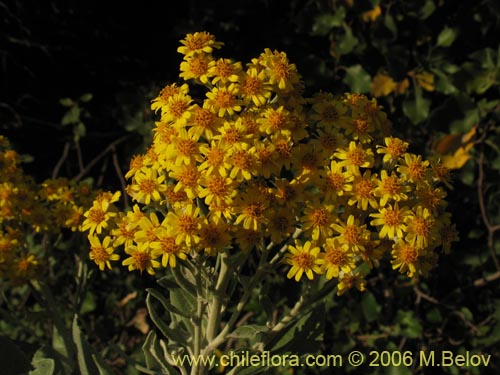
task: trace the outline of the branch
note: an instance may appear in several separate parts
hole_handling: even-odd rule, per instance
[[[86,174],[88,173],[91,168],[109,152],[111,151],[119,144],[131,137],[131,135],[125,135],[116,140],[109,144],[106,148],[87,164],[83,170],[76,176],[74,180],[77,182],[78,181]]]

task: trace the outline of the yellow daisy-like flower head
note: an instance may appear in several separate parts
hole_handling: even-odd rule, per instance
[[[380,199],[380,206],[382,207],[386,205],[389,200],[398,202],[407,200],[408,198],[406,193],[410,191],[411,187],[406,184],[406,181],[393,172],[389,175],[386,170],[382,169],[380,179],[377,183],[377,186],[374,190],[374,195]]]
[[[133,200],[141,203],[150,204],[152,200],[155,201],[160,201],[162,197],[161,193],[165,191],[167,187],[164,185],[165,177],[164,173],[159,175],[157,170],[152,168],[142,168],[134,176],[133,182],[131,186]]]
[[[302,246],[301,241],[295,240],[295,246],[289,245],[288,248],[288,252],[285,256],[284,261],[287,264],[291,265],[291,267],[287,274],[288,279],[294,278],[296,281],[300,281],[301,277],[305,274],[309,280],[313,280],[315,274],[321,274],[321,266],[322,262],[319,255],[320,253],[320,248],[314,245],[310,241],[306,241]]]
[[[390,164],[397,162],[400,157],[405,154],[409,144],[398,138],[390,137],[386,137],[384,140],[385,146],[377,145],[377,153],[383,154],[383,162]]]
[[[188,57],[196,53],[204,52],[210,54],[214,48],[219,49],[224,44],[221,42],[217,42],[214,35],[204,31],[202,32],[196,32],[193,34],[187,34],[185,39],[181,40],[180,42],[183,46],[178,47],[177,51],[182,54]]]
[[[239,90],[237,84],[232,83],[227,86],[223,86],[215,87],[210,91],[206,93],[207,98],[204,103],[203,107],[209,109],[220,117],[224,117],[227,113],[230,117],[236,113],[242,111],[241,102],[237,95]]]
[[[254,67],[250,67],[242,77],[240,81],[240,90],[239,94],[243,100],[245,105],[252,103],[257,107],[260,107],[266,104],[272,93],[271,86],[266,81],[265,70],[260,70]]]
[[[393,245],[393,249],[391,253],[393,258],[391,261],[392,267],[394,269],[398,269],[402,273],[406,272],[409,277],[413,277],[417,271],[420,255],[426,250],[422,249],[419,249],[414,245],[407,242],[403,240],[399,240]]]
[[[91,249],[89,256],[91,260],[92,260],[98,265],[100,270],[102,271],[106,268],[111,269],[111,261],[115,261],[119,260],[119,255],[114,253],[114,248],[111,243],[111,236],[106,236],[101,243],[100,239],[96,236],[90,235],[88,238],[90,243]]]
[[[138,270],[142,273],[144,271],[151,275],[155,274],[154,268],[160,267],[160,263],[152,257],[151,249],[148,243],[140,243],[142,244],[128,246],[124,252],[130,256],[122,261],[122,265],[127,266],[129,271]]]
[[[221,58],[214,61],[210,62],[208,76],[213,77],[212,84],[215,85],[219,82],[223,84],[229,83],[233,83],[238,82],[240,78],[240,74],[242,70],[242,66],[240,62],[235,62],[230,59]]]
[[[185,244],[188,248],[197,244],[200,242],[199,232],[201,225],[200,208],[190,204],[185,204],[187,205],[175,207],[173,211],[168,212],[166,219],[167,226],[170,227],[171,233],[176,239],[176,244]]]
[[[338,237],[325,239],[322,268],[327,280],[339,277],[339,272],[348,273],[355,269],[356,263],[354,253],[350,251],[348,245],[340,240]]]
[[[394,206],[388,205],[388,207],[381,208],[378,213],[373,213],[369,215],[375,219],[370,222],[370,225],[375,226],[379,226],[383,227],[379,231],[379,238],[383,239],[386,237],[391,240],[395,238],[402,239],[403,237],[403,232],[407,232],[407,226],[405,223],[407,217],[410,213],[407,206],[400,208],[397,202]]]
[[[345,165],[348,171],[350,171],[355,175],[360,175],[360,168],[370,168],[374,165],[374,160],[373,151],[369,148],[364,148],[362,144],[351,140],[347,149],[341,149],[333,155],[342,161],[339,163],[344,166]]]
[[[195,79],[204,84],[206,84],[209,82],[209,73],[210,75],[209,67],[213,60],[212,56],[202,53],[196,53],[186,58],[185,57],[185,61],[181,62],[180,67],[181,73],[178,75],[185,80]]]

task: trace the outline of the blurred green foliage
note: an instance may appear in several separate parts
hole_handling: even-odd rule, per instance
[[[447,351],[492,354],[489,368],[453,367],[441,370],[451,374],[495,374],[500,372],[500,242],[497,235],[500,230],[500,117],[500,2],[493,0],[414,0],[283,0],[179,2],[174,12],[169,2],[134,6],[97,2],[52,1],[31,3],[0,1],[0,17],[5,28],[1,41],[0,131],[6,134],[20,152],[35,157],[25,168],[40,180],[48,176],[68,140],[79,140],[85,164],[121,136],[130,136],[115,149],[123,171],[127,169],[131,155],[145,146],[153,120],[148,101],[177,74],[180,57],[171,53],[184,33],[207,30],[226,42],[225,53],[244,62],[267,47],[283,50],[298,67],[310,92],[320,89],[337,92],[355,91],[377,96],[392,121],[395,134],[410,139],[417,152],[463,161],[453,174],[454,190],[447,196],[461,239],[429,279],[414,284],[385,268],[369,281],[369,293],[353,293],[328,301],[315,317],[322,332],[322,341],[306,340],[308,352],[347,354],[351,350]],[[150,321],[139,316],[145,300],[144,288],[153,283],[116,272],[92,276],[79,313],[90,344],[102,352],[116,373],[134,374],[133,361],[144,361],[139,349],[146,337],[139,328]],[[21,288],[4,295],[0,303],[0,335],[3,358],[29,357],[38,374],[55,365],[36,350],[51,344],[52,332],[40,305],[27,290]],[[359,367],[294,369],[297,374],[385,373],[398,374],[427,374],[430,369],[397,367],[373,369],[365,365]],[[67,256],[50,284],[61,311],[73,303],[59,280],[70,280],[76,264]],[[107,154],[87,172],[102,186],[120,189],[120,181],[113,169],[112,153]],[[269,280],[269,295],[284,310],[292,286],[277,280]],[[266,300],[257,292],[252,307],[263,325],[266,321]],[[77,150],[73,150],[62,174],[71,177],[77,174]],[[304,335],[299,321],[291,336]],[[72,314],[62,316],[71,328]],[[124,299],[135,290],[140,294]],[[11,373],[19,373],[27,369],[17,368]]]

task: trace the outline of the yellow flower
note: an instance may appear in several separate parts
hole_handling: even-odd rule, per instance
[[[216,205],[220,205],[223,202],[229,204],[232,202],[233,198],[237,193],[235,188],[235,184],[233,180],[227,177],[215,173],[209,175],[203,174],[199,181],[201,188],[198,195],[199,198],[204,198],[206,204],[209,205],[214,201]]]
[[[165,175],[163,174],[158,175],[157,170],[152,168],[143,168],[136,173],[131,187],[132,192],[132,198],[138,202],[148,204],[152,201],[160,201],[162,197],[161,193],[165,191],[166,187],[164,184],[165,179]]]
[[[300,76],[297,71],[295,64],[290,64],[285,53],[276,51],[271,52],[271,49],[266,48],[259,58],[260,62],[266,69],[266,74],[268,75],[270,83],[277,86],[281,90],[286,92],[292,90],[294,85],[298,84],[300,80]]]
[[[204,144],[200,146],[200,151],[204,158],[204,161],[201,162],[198,167],[199,171],[203,171],[206,176],[211,175],[213,172],[222,176],[227,176],[227,170],[231,169],[231,164],[227,160],[226,156],[230,147],[224,143],[220,141],[211,141],[210,145]]]
[[[297,222],[294,215],[291,211],[283,207],[278,209],[273,210],[269,215],[269,223],[265,227],[267,236],[270,236],[272,242],[276,244],[291,236],[295,232],[296,228]]]
[[[406,219],[407,229],[407,234],[405,239],[408,243],[416,245],[416,247],[420,249],[428,246],[430,241],[437,236],[437,228],[435,220],[428,209],[421,206],[417,206]]]
[[[173,136],[169,145],[166,150],[163,156],[168,160],[173,162],[174,165],[178,166],[182,164],[195,164],[198,159],[199,161],[201,157],[199,149],[200,145],[199,146],[198,139],[191,133],[190,135],[186,129],[180,129],[177,135]]]
[[[191,125],[188,132],[190,137],[194,139],[198,139],[201,137],[205,137],[206,140],[210,141],[216,132],[220,125],[220,118],[215,114],[208,109],[207,108],[203,108],[195,104],[191,110],[192,114],[191,115],[189,124]]]
[[[293,278],[297,281],[299,281],[305,272],[305,274],[310,281],[314,278],[314,273],[319,274],[321,273],[321,260],[319,256],[320,252],[320,248],[313,245],[310,241],[306,241],[303,245],[297,239],[295,242],[295,246],[289,245],[288,248],[288,253],[285,255],[284,262],[292,266],[286,275],[289,279]]]
[[[230,178],[235,180],[239,182],[246,180],[251,180],[252,174],[256,174],[256,165],[255,148],[249,146],[249,144],[241,142],[236,144],[232,146],[225,160],[230,166],[230,170],[229,174]]]
[[[376,174],[371,176],[371,170],[366,170],[361,177],[361,175],[354,176],[352,183],[352,188],[348,202],[349,207],[356,204],[356,208],[366,211],[369,206],[374,209],[378,208],[378,203],[373,194],[376,187],[378,179]]]
[[[241,103],[237,96],[238,92],[238,88],[237,84],[232,83],[227,86],[214,87],[212,90],[206,93],[207,98],[204,103],[203,107],[209,109],[220,117],[224,117],[226,113],[231,116],[235,114],[235,112],[239,112],[242,110]]]
[[[430,179],[430,172],[431,172],[429,168],[430,162],[426,160],[422,160],[422,156],[413,154],[405,153],[402,161],[397,170],[401,175],[405,177],[410,181],[416,183],[421,183]]]
[[[394,269],[399,269],[401,273],[406,272],[409,277],[413,277],[417,271],[418,263],[420,254],[418,253],[424,251],[423,248],[419,250],[416,246],[405,241],[401,239],[397,239],[399,240],[393,245],[393,249],[391,253],[393,258],[391,261],[392,267]]]
[[[192,99],[189,95],[182,93],[175,94],[169,98],[165,106],[162,107],[161,121],[167,123],[172,123],[175,127],[180,128],[186,125],[187,122],[191,115]]]
[[[212,53],[214,48],[218,49],[224,44],[221,42],[217,42],[212,34],[204,31],[202,32],[196,32],[193,34],[187,34],[185,39],[184,39],[179,42],[183,45],[176,50],[187,57],[188,57],[195,53],[203,52],[206,53]]]
[[[372,168],[374,161],[373,153],[371,149],[364,149],[362,144],[351,141],[347,149],[341,149],[333,155],[341,161],[339,165],[346,166],[347,170],[351,172],[355,175],[359,175],[360,173],[359,167],[366,168]]]
[[[116,212],[108,211],[110,207],[110,201],[105,199],[100,201],[97,200],[93,202],[93,206],[89,210],[84,213],[86,219],[83,221],[81,230],[85,231],[89,230],[89,234],[92,235],[95,231],[97,234],[101,234],[103,229],[108,228],[108,223],[110,219],[116,216]]]
[[[214,256],[219,252],[231,245],[231,240],[232,238],[230,234],[228,225],[221,219],[216,218],[213,220],[203,220],[200,231],[200,243],[198,244],[199,248],[203,250],[206,254]]]
[[[410,186],[405,185],[405,181],[399,177],[396,173],[392,172],[390,176],[388,175],[387,171],[383,169],[381,172],[381,179],[377,181],[377,186],[374,190],[374,196],[380,198],[380,206],[382,207],[386,205],[389,200],[392,200],[397,202],[409,199],[406,193],[411,190]]]
[[[161,263],[162,267],[175,267],[177,263],[177,258],[183,260],[187,259],[186,248],[181,244],[176,244],[176,237],[170,234],[170,232],[167,227],[163,226],[153,228],[155,239],[149,245],[152,250],[151,254],[155,258],[161,256]]]
[[[117,226],[117,227],[111,230],[110,234],[114,237],[113,246],[116,247],[122,245],[129,246],[132,244],[136,233],[138,229],[136,225],[133,224],[131,220],[131,216],[120,213],[118,218],[114,220]]]
[[[202,53],[196,53],[186,58],[185,57],[185,61],[181,62],[180,67],[181,73],[178,75],[185,80],[193,79],[198,80],[203,84],[207,84],[209,80],[209,65],[213,62],[213,58],[209,55]]]
[[[231,59],[221,58],[214,61],[209,62],[209,70],[208,75],[213,78],[211,83],[214,85],[219,82],[223,84],[233,82],[239,82],[239,75],[242,70],[241,62],[233,62]]]
[[[160,92],[159,96],[152,101],[151,109],[156,113],[160,108],[163,113],[163,107],[166,107],[170,98],[176,94],[181,94],[187,95],[189,91],[189,87],[186,83],[178,87],[176,83],[169,85],[165,86]]]
[[[346,223],[340,222],[340,224],[335,223],[331,225],[333,229],[340,234],[340,240],[348,245],[350,250],[356,251],[364,250],[364,245],[366,241],[370,239],[370,231],[366,229],[366,225],[360,225],[360,221],[351,214],[347,219]]]
[[[194,246],[196,244],[200,242],[199,231],[201,227],[200,208],[190,204],[185,204],[187,205],[175,207],[173,212],[169,211],[166,217],[166,224],[170,229],[172,235],[176,237],[176,244],[184,244],[188,247]]]
[[[88,239],[90,243],[91,249],[89,256],[91,260],[92,260],[98,265],[100,270],[102,271],[106,268],[111,269],[111,261],[115,261],[119,260],[119,255],[114,253],[114,249],[111,243],[111,237],[106,235],[102,242],[100,240],[97,236],[89,235]]]
[[[275,134],[279,132],[284,133],[282,134],[290,135],[291,133],[289,129],[290,127],[290,113],[282,106],[276,108],[269,108],[263,111],[262,117],[257,120],[257,122],[260,126],[260,131],[267,134]]]
[[[338,237],[326,239],[325,243],[323,246],[324,248],[322,268],[322,272],[325,273],[326,279],[328,280],[339,277],[339,272],[349,273],[356,268],[356,262],[354,257],[354,253],[350,252],[347,244],[340,241]]]
[[[315,120],[320,127],[326,131],[328,129],[332,127],[339,128],[345,127],[350,121],[350,117],[346,115],[347,108],[343,105],[342,101],[337,99],[331,94],[323,93],[313,98],[312,110],[314,111],[311,115],[311,120]]]
[[[199,196],[199,192],[201,188],[199,184],[199,180],[201,176],[201,174],[196,165],[189,164],[189,165],[172,166],[172,170],[168,176],[177,180],[174,190],[174,192],[184,192],[189,199],[193,199]]]
[[[149,218],[145,216],[138,222],[139,228],[135,232],[134,237],[134,241],[138,243],[147,243],[149,244],[157,240],[157,237],[155,231],[158,228],[164,223],[160,224],[158,217],[154,211],[149,214]]]
[[[239,199],[235,202],[234,211],[237,217],[235,221],[235,225],[242,223],[244,229],[250,229],[257,231],[262,228],[260,226],[267,224],[268,220],[266,216],[267,203],[260,194],[257,189],[253,189],[253,188],[238,197]]]
[[[390,164],[394,163],[404,154],[405,154],[409,144],[405,142],[398,138],[390,137],[386,137],[384,140],[385,146],[377,145],[377,153],[383,154],[383,162]]]
[[[321,193],[326,201],[333,201],[339,196],[343,196],[345,192],[350,192],[352,188],[351,182],[355,179],[352,173],[343,169],[345,168],[335,161],[331,161],[330,166],[325,168],[320,180],[315,184],[319,185]]]
[[[360,272],[355,272],[353,271],[343,275],[339,278],[339,282],[337,286],[338,290],[337,291],[337,295],[340,296],[353,287],[356,287],[360,291],[366,291],[366,281],[364,278],[364,274]]]
[[[389,207],[381,208],[378,213],[373,213],[369,216],[376,218],[370,222],[370,225],[375,226],[383,226],[379,231],[379,238],[383,238],[386,237],[391,240],[397,236],[398,240],[403,238],[403,232],[407,232],[407,225],[405,224],[406,218],[410,213],[407,206],[400,208],[397,201],[394,206],[388,205]]]
[[[254,67],[250,67],[242,76],[240,83],[240,89],[239,93],[245,105],[249,105],[251,103],[258,107],[262,106],[267,103],[272,93],[270,85],[266,81],[265,70],[259,70]]]
[[[327,239],[332,233],[332,225],[335,219],[333,212],[333,205],[324,205],[308,203],[304,210],[304,215],[299,219],[302,223],[302,229],[305,235],[310,235],[312,240]]]
[[[129,271],[138,270],[142,273],[144,271],[151,275],[155,274],[154,268],[160,267],[160,263],[154,259],[151,253],[151,249],[148,243],[140,243],[142,244],[128,246],[124,252],[130,256],[122,261],[122,265],[127,266]]]

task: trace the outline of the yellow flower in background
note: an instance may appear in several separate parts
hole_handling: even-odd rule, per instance
[[[433,74],[427,71],[423,71],[423,72],[416,74],[415,77],[417,84],[425,90],[430,92],[434,91],[435,87],[434,84],[435,78]]]
[[[371,87],[371,91],[374,97],[379,97],[386,96],[395,91],[397,87],[397,83],[389,76],[385,74],[379,73],[373,77]]]
[[[304,274],[310,280],[314,279],[314,274],[320,274],[322,261],[319,257],[320,249],[319,247],[313,245],[310,241],[306,241],[303,245],[297,240],[295,242],[295,246],[291,245],[288,246],[288,252],[285,256],[284,261],[287,264],[291,265],[291,267],[287,274],[288,279],[294,278],[298,282]]]
[[[371,168],[374,162],[374,158],[373,151],[369,148],[364,148],[362,144],[351,140],[347,149],[338,149],[340,150],[333,155],[337,158],[341,160],[340,165],[345,166],[347,171],[349,171],[354,175],[360,175],[360,168]]]
[[[364,23],[365,22],[374,22],[382,13],[381,8],[378,4],[376,7],[369,11],[362,13],[361,17]]]
[[[385,146],[377,145],[377,153],[383,154],[383,162],[388,164],[395,163],[399,158],[405,154],[409,144],[398,138],[390,137],[385,137],[384,142]]]

